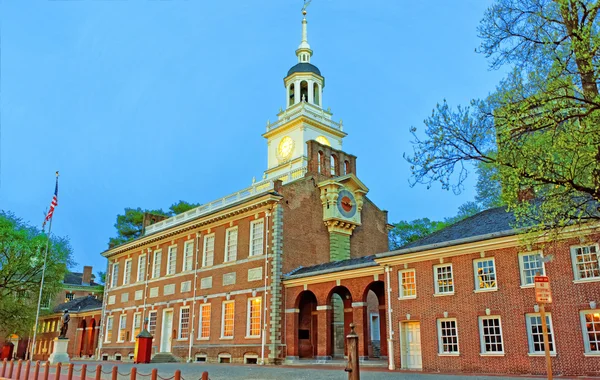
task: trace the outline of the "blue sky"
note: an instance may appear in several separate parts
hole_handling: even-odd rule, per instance
[[[252,177],[260,178],[267,165],[266,142],[262,136],[267,119],[274,120],[285,99],[282,77],[297,61],[294,52],[301,39],[301,0],[159,1],[31,1],[1,1],[1,73],[0,208],[11,211],[33,224],[40,225],[54,189],[54,171],[61,171],[59,199],[52,232],[70,237],[78,266],[93,265],[95,271],[105,269],[106,262],[99,254],[107,248],[107,239],[115,234],[116,215],[126,207],[165,208],[178,200],[205,203],[251,185]],[[437,219],[455,215],[458,206],[474,197],[471,187],[459,196],[439,188],[409,187],[409,166],[401,155],[411,150],[409,127],[423,128],[423,122],[437,102],[447,99],[453,105],[467,103],[470,98],[481,97],[492,91],[503,73],[489,70],[484,56],[473,52],[479,43],[475,30],[489,2],[480,0],[442,1],[372,0],[368,1],[314,0],[308,9],[309,41],[314,52],[311,62],[325,75],[324,107],[331,107],[335,120],[343,119],[345,132],[344,150],[358,156],[358,176],[370,189],[369,197],[380,207],[389,211],[390,222],[426,217]]]

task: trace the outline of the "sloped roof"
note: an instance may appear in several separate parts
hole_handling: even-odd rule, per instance
[[[77,272],[68,272],[65,276],[63,282],[63,283],[67,285],[71,285],[88,286],[88,284],[82,284],[83,273]],[[102,285],[94,282],[95,276],[96,275],[92,274],[91,279],[89,286],[97,286]]]
[[[293,278],[309,276],[319,273],[337,272],[338,271],[349,269],[356,267],[362,267],[377,266],[378,264],[374,261],[375,255],[366,256],[337,261],[328,262],[307,267],[300,267],[293,270],[284,276],[287,278]]]
[[[53,309],[54,313],[63,312],[68,309],[69,312],[76,313],[93,310],[102,310],[102,300],[98,299],[93,296],[86,296],[84,297],[75,298],[68,302],[60,304]]]

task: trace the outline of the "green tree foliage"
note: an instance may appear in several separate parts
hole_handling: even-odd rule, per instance
[[[105,284],[106,276],[106,272],[104,271],[98,271],[97,273],[99,282],[102,284]]]
[[[28,225],[11,213],[0,211],[0,341],[12,334],[22,335],[30,332],[33,327],[39,293],[39,289],[47,240],[47,235],[35,228]],[[63,279],[68,267],[72,265],[72,250],[68,239],[52,235],[49,248],[43,292],[43,299],[49,300],[53,298],[61,288]]]
[[[469,106],[452,108],[445,102],[439,104],[425,121],[425,138],[419,138],[414,127],[414,154],[405,157],[410,161],[414,183],[426,184],[441,183],[443,188],[460,192],[472,163],[481,163],[492,168],[492,175],[500,179],[502,186],[501,201],[514,211],[521,225],[535,226],[534,230],[553,229],[580,222],[600,219],[597,205],[600,200],[600,98],[598,92],[600,39],[598,21],[599,2],[588,0],[497,0],[486,12],[478,30],[482,41],[480,51],[490,59],[492,68],[509,67],[509,74],[486,99],[472,100]],[[522,189],[532,189],[538,200],[534,202],[523,202],[518,195]]]
[[[389,238],[390,248],[392,250],[398,249],[407,244],[425,237],[432,233],[445,227],[449,224],[438,221],[432,221],[426,217],[408,222],[409,221],[400,221],[393,224],[393,228],[390,232]]]
[[[201,205],[199,204],[191,203],[181,200],[180,201],[171,205],[169,209],[171,213],[171,215],[177,215],[183,213],[199,206]]]

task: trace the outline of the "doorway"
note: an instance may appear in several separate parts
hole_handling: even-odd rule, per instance
[[[401,332],[401,361],[403,369],[422,369],[421,339],[420,334],[420,322],[402,322],[400,326]]]
[[[163,316],[161,332],[161,339],[160,352],[171,352],[172,335],[173,319],[173,309],[163,310]]]
[[[339,294],[334,293],[331,298],[332,313],[333,355],[335,357],[344,357],[345,346],[344,321],[344,304],[343,300]]]

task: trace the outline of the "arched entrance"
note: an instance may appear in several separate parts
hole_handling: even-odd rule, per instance
[[[94,318],[92,318],[90,324],[91,328],[89,329],[88,342],[88,350],[87,355],[91,357],[92,356],[94,355],[95,347],[95,342],[96,326],[96,322]]]
[[[298,307],[299,311],[298,316],[298,325],[297,340],[298,354],[300,358],[312,358],[317,356],[317,331],[318,331],[316,307],[317,307],[317,300],[315,295],[310,291],[303,291],[298,297]]]
[[[367,352],[369,357],[376,358],[387,356],[387,335],[386,326],[385,303],[385,287],[383,281],[374,281],[367,286],[363,295],[363,301],[366,305],[364,312],[364,321],[366,321],[363,327],[364,340],[367,346],[365,352]]]
[[[328,305],[330,306],[331,310],[329,319],[331,328],[330,327],[331,356],[339,358],[344,356],[346,352],[345,336],[350,332],[349,324],[353,321],[352,312],[352,299],[350,291],[345,286],[337,286],[330,292]]]
[[[81,340],[79,349],[78,354],[79,357],[82,357],[85,353],[86,347],[86,343],[87,339],[86,338],[86,334],[87,330],[86,329],[86,320],[82,319],[80,324],[81,332]]]

